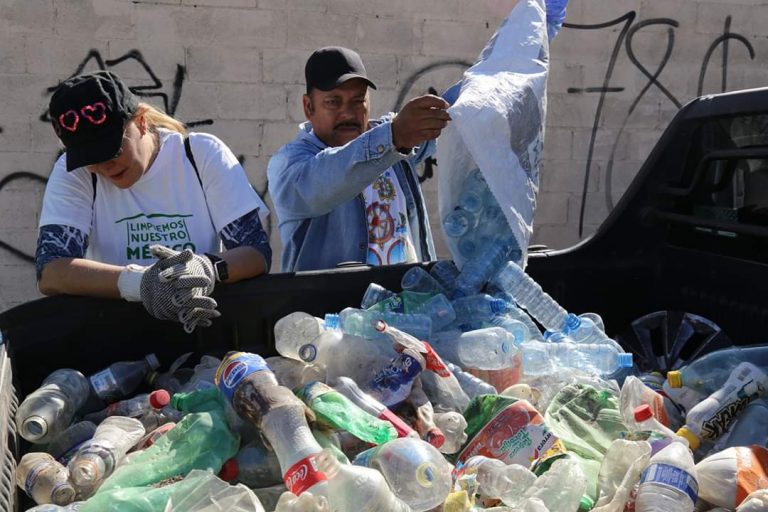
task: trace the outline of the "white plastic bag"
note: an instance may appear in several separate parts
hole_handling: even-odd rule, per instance
[[[546,84],[549,66],[549,55],[544,0],[520,0],[491,39],[475,64],[464,73],[459,97],[449,110],[452,121],[439,138],[437,152],[438,165],[439,207],[441,220],[456,207],[464,178],[478,167],[503,212],[512,234],[522,251],[524,263],[531,233],[539,181],[539,166],[543,144],[546,109]],[[456,238],[445,237],[456,264],[462,266],[465,259],[459,252]]]

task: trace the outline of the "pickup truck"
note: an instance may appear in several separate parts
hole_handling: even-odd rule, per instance
[[[703,353],[730,344],[742,345],[765,342],[768,329],[768,88],[705,96],[689,102],[673,119],[617,206],[594,235],[573,247],[556,251],[539,248],[531,253],[527,272],[567,309],[574,312],[598,312],[604,320],[607,332],[635,353],[640,369],[672,369]],[[43,378],[58,367],[74,367],[86,373],[100,370],[115,361],[139,359],[153,351],[166,366],[184,351],[221,355],[232,348],[274,355],[272,326],[283,315],[299,309],[319,316],[357,304],[370,281],[396,290],[407,265],[386,267],[354,267],[326,271],[271,275],[221,288],[214,293],[223,316],[211,327],[187,336],[178,324],[158,321],[148,316],[140,304],[80,297],[52,297],[29,302],[0,314],[0,423],[0,445],[6,449],[0,455],[0,509],[12,511],[29,505],[29,500],[15,487],[15,465],[27,446],[16,433],[13,416],[21,398],[38,387]]]

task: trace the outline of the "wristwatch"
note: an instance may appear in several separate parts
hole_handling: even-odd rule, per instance
[[[218,282],[226,281],[229,277],[228,272],[228,265],[226,261],[219,256],[212,254],[208,253],[204,253],[206,257],[210,260],[213,266],[216,280]]]

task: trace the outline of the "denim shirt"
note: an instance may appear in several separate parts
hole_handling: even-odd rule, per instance
[[[372,128],[347,144],[339,147],[329,147],[314,134],[310,123],[306,122],[301,125],[297,137],[272,156],[267,169],[270,193],[277,216],[283,248],[281,266],[284,272],[333,268],[339,263],[351,261],[366,262],[369,242],[368,224],[362,192],[384,171],[392,166],[406,200],[407,214],[417,255],[420,261],[428,261],[434,258],[435,252],[425,205],[414,166],[435,152],[435,141],[429,141],[408,155],[400,153],[392,143],[391,114],[370,122]]]

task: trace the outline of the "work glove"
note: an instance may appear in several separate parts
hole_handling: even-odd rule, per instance
[[[181,252],[159,245],[152,245],[149,250],[159,260],[151,266],[128,265],[121,273],[118,280],[118,287],[123,298],[129,301],[141,301],[148,312],[155,318],[182,322],[186,332],[191,333],[198,326],[210,326],[213,318],[220,316],[215,300],[208,296],[214,291],[215,279],[213,265],[207,257],[197,255],[188,249]]]

